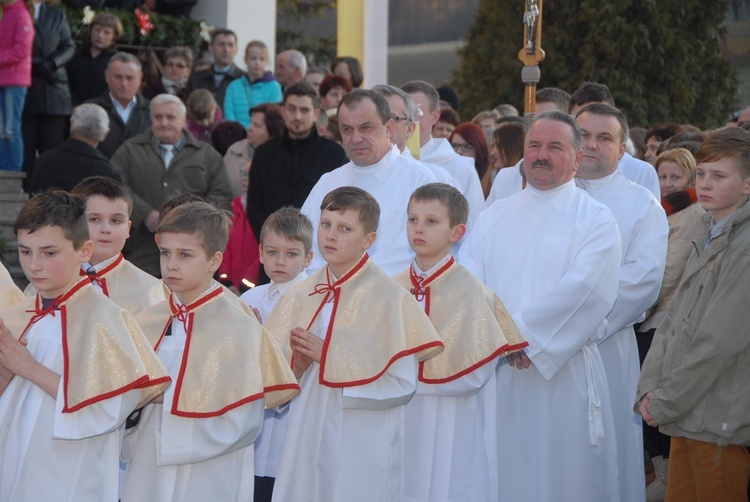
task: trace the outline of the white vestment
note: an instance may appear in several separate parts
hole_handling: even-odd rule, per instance
[[[143,410],[138,425],[125,434],[122,457],[128,464],[122,494],[122,502],[163,502],[252,501],[254,491],[253,456],[246,452],[262,428],[264,407],[262,399],[254,400],[214,417],[194,418],[179,416],[171,413],[176,386],[172,384],[164,393],[164,404],[148,404]],[[158,347],[157,354],[172,378],[177,383],[187,337],[183,324],[174,320],[171,327],[171,336],[164,336]]]
[[[290,404],[289,421],[272,500],[276,502],[302,501],[309,502],[373,502],[402,500],[402,472],[403,406],[414,393],[417,380],[418,363],[416,355],[408,355],[395,360],[379,378],[365,385],[340,388],[328,387],[319,383],[320,364],[313,362],[300,381],[301,392]],[[333,302],[324,305],[310,330],[324,339],[332,312]]]
[[[492,500],[490,482],[487,448],[484,438],[485,396],[483,388],[494,374],[498,357],[465,375],[451,381],[439,384],[427,384],[419,380],[415,394],[405,407],[404,462],[404,502],[487,502]],[[445,262],[441,260],[426,275],[430,275]],[[424,308],[425,298],[418,302]]]
[[[435,164],[446,170],[461,186],[461,191],[467,199],[469,206],[469,220],[472,225],[484,207],[484,196],[479,177],[475,167],[475,163],[473,158],[461,156],[454,151],[449,141],[443,138],[433,138],[420,148],[420,161]]]
[[[657,200],[661,200],[660,186],[656,170],[651,164],[633,157],[625,151],[618,164],[617,170],[631,181],[648,189],[655,196]]]
[[[262,431],[254,443],[254,468],[255,476],[275,478],[282,449],[287,426],[289,405],[283,406],[265,410]],[[263,323],[267,319],[276,303],[286,291],[306,278],[307,274],[304,270],[293,279],[285,283],[279,284],[273,282],[250,289],[241,296],[241,300],[251,307],[259,310]]]
[[[529,345],[525,350],[532,363],[530,369],[518,370],[502,360],[496,372],[497,488],[501,500],[548,501],[619,501],[616,441],[608,389],[602,361],[595,342],[616,299],[621,251],[619,233],[611,212],[575,186],[572,180],[555,189],[540,191],[530,186],[513,196],[496,202],[481,214],[472,233],[462,248],[459,261],[499,295]],[[492,406],[492,396],[487,394],[487,407]]]
[[[417,165],[402,157],[397,147],[393,144],[391,149],[375,164],[361,168],[350,162],[322,176],[308,196],[300,211],[311,220],[313,227],[313,244],[314,256],[308,269],[310,273],[324,267],[326,263],[318,251],[317,232],[321,213],[320,206],[323,199],[330,191],[343,186],[353,186],[365,190],[377,200],[380,206],[380,216],[376,241],[367,251],[371,258],[389,277],[408,268],[415,255],[410,247],[406,229],[408,202],[415,189],[425,184],[435,182],[435,178],[427,168]]]
[[[497,200],[506,198],[524,189],[523,178],[520,167],[522,161],[519,161],[516,165],[501,169],[496,175],[491,187],[490,192],[486,200],[486,207],[488,207]]]
[[[577,180],[595,200],[607,206],[612,212],[617,222],[621,237],[622,259],[617,300],[612,310],[607,316],[607,327],[603,338],[599,343],[599,349],[605,368],[612,403],[617,441],[619,469],[620,499],[624,501],[645,501],[645,482],[643,458],[642,417],[632,411],[632,402],[636,393],[640,370],[638,351],[633,324],[642,320],[647,309],[655,302],[658,295],[665,268],[668,236],[668,225],[665,212],[651,192],[627,179],[618,171],[611,175],[595,180]]]
[[[31,381],[15,376],[0,398],[0,502],[57,501],[95,502],[116,501],[118,496],[120,428],[141,397],[139,391],[135,390],[92,404],[72,413],[63,413],[64,397],[64,378],[60,378],[56,399],[52,398]],[[48,314],[32,325],[26,333],[27,347],[34,359],[60,376],[64,372],[61,316],[58,310],[55,315]]]

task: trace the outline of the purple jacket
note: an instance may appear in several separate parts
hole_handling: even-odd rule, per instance
[[[0,87],[12,86],[29,87],[31,83],[31,64],[32,44],[35,32],[32,18],[23,0],[19,0],[11,4],[2,6],[3,14],[0,24]]]

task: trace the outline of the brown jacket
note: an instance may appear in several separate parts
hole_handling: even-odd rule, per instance
[[[659,326],[643,366],[636,397],[635,410],[646,392],[654,392],[648,409],[664,434],[714,443],[720,446],[733,445],[750,445],[750,393],[747,388],[750,377],[750,311],[746,294],[750,283],[750,204],[746,204],[732,218],[704,250],[707,233],[693,241],[694,248],[687,263],[682,281],[672,299],[665,319]],[[704,217],[704,223],[712,216],[708,212]]]
[[[133,196],[132,225],[131,235],[123,251],[127,259],[143,270],[156,276],[160,276],[159,255],[153,234],[142,224],[145,217],[153,210],[158,210],[161,204],[177,194],[188,192],[198,195],[220,208],[230,210],[231,193],[227,176],[222,157],[209,145],[195,139],[188,131],[184,131],[186,138],[185,144],[175,155],[168,170],[166,170],[159,152],[152,142],[151,128],[125,142],[115,153],[112,159],[112,164],[130,190]]]

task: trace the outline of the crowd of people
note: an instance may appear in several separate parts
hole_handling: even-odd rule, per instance
[[[273,72],[266,43],[252,40],[244,49],[244,69],[234,63],[239,49],[235,33],[220,27],[211,33],[208,65],[183,46],[165,51],[160,75],[146,83],[141,59],[114,46],[123,29],[116,17],[102,11],[91,21],[91,40],[76,50],[62,12],[42,1],[0,0],[0,170],[25,170],[30,198],[15,222],[20,261],[30,285],[23,293],[0,273],[0,501],[69,500],[443,501],[550,500],[621,501],[747,500],[750,471],[750,405],[745,387],[750,375],[750,342],[744,296],[750,276],[750,107],[710,132],[682,123],[632,129],[605,84],[588,82],[571,92],[551,87],[537,91],[535,116],[523,117],[508,103],[463,119],[457,93],[421,80],[364,89],[362,67],[356,58],[339,57],[327,67],[308,67],[304,53],[291,49],[276,55]]]

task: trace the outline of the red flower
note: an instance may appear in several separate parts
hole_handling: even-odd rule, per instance
[[[140,32],[142,36],[146,36],[148,33],[154,29],[154,25],[150,21],[148,14],[143,12],[137,8],[135,12],[140,28]]]

